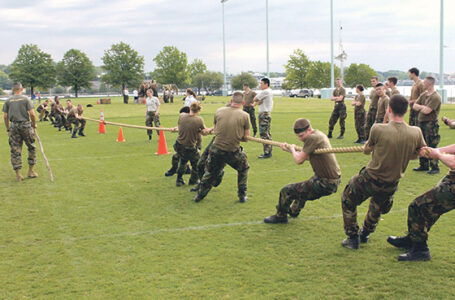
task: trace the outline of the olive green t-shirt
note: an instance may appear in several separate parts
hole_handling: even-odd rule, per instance
[[[68,112],[67,116],[70,117],[74,117],[77,113],[77,107],[74,106],[68,109],[67,107]]]
[[[338,103],[344,103],[344,100],[346,93],[345,89],[342,87],[338,87],[336,88],[335,88],[332,95],[335,97],[343,96],[343,100],[339,101],[335,101],[335,106]]]
[[[215,114],[214,118],[215,132],[215,139],[213,145],[222,150],[232,152],[237,150],[240,146],[240,142],[244,137],[244,132],[250,128],[250,124],[249,115],[241,109],[236,107],[231,106],[229,107],[223,107],[218,109]]]
[[[425,90],[424,88],[423,81],[419,78],[413,85],[411,90],[411,94],[410,99],[413,100],[417,100],[420,96]],[[409,105],[412,109],[413,106],[413,103]]]
[[[365,101],[365,97],[363,93],[359,93],[359,94],[355,96],[355,100],[356,102],[360,102],[362,104],[360,105],[356,105],[355,107],[355,111],[360,111],[364,109]]]
[[[244,92],[244,99],[245,103],[244,106],[249,107],[251,106],[251,103],[253,103],[253,99],[255,98],[256,94],[254,91],[250,90],[248,92]]]
[[[441,105],[441,98],[437,91],[435,91],[430,95],[429,96],[427,91],[423,92],[420,96],[415,103],[426,106],[432,109],[433,110],[429,114],[425,114],[420,111],[419,110],[418,117],[418,122],[421,122],[434,121],[438,120],[438,117]]]
[[[32,101],[28,97],[20,95],[15,95],[7,99],[5,103],[4,103],[2,111],[8,114],[9,122],[19,122],[30,121],[29,116],[29,111],[34,108]]]
[[[179,135],[176,141],[185,147],[191,148],[195,148],[198,142],[201,138],[201,131],[206,128],[202,117],[198,116],[191,115],[187,113],[181,113],[178,120]]]
[[[336,159],[335,154],[331,153],[325,154],[314,154],[314,150],[321,148],[331,148],[331,145],[327,136],[318,130],[313,130],[313,132],[305,139],[303,148],[303,152],[309,155],[310,163],[316,176],[321,178],[332,179],[336,179],[340,178],[341,174],[340,168],[338,164]]]
[[[371,160],[366,167],[366,170],[370,176],[377,180],[381,180],[387,182],[395,182],[402,177],[410,160],[418,158],[420,148],[426,146],[420,127],[410,126],[405,123],[399,123],[392,121],[390,123],[384,124],[374,124],[371,130],[368,142],[365,144],[364,153],[368,154],[372,152],[372,156]]]
[[[378,120],[382,119],[383,120],[387,111],[389,103],[389,97],[385,95],[381,97],[380,98],[378,102],[378,108],[376,116],[376,120]]]
[[[377,109],[378,102],[379,100],[379,96],[374,88],[373,88],[370,94],[369,99],[370,97],[370,102],[369,109],[373,108],[376,109]]]
[[[394,86],[391,90],[391,96],[389,97],[396,95],[400,95],[400,94],[399,90],[395,87]]]

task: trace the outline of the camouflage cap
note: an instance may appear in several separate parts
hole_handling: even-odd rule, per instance
[[[300,118],[296,120],[294,124],[294,131],[297,135],[298,134],[306,130],[310,127],[310,122],[308,119],[302,118]]]

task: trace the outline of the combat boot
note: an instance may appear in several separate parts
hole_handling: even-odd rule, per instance
[[[431,259],[431,257],[429,249],[426,242],[421,242],[419,243],[413,243],[413,247],[411,248],[409,252],[405,253],[398,256],[398,261],[427,261]]]
[[[247,196],[239,196],[239,199],[240,203],[244,203],[247,202],[248,198]]]
[[[171,167],[165,174],[166,178],[167,177],[173,176],[176,172],[176,169],[173,167]]]
[[[421,172],[422,171],[428,171],[429,169],[429,167],[424,167],[420,166],[417,168],[413,168],[413,171]]]
[[[278,216],[278,214],[276,214],[268,217],[264,218],[264,222],[266,223],[275,224],[281,223],[284,224],[288,223],[288,219],[287,215],[283,216]]]
[[[74,130],[73,129],[71,138],[77,138],[76,134],[76,130]]]
[[[176,181],[176,186],[179,187],[183,185],[185,185],[185,183],[182,177],[182,175],[178,175]]]
[[[34,170],[34,165],[29,165],[28,176],[30,178],[34,178],[38,177],[38,175]]]
[[[410,250],[411,249],[413,244],[411,239],[410,239],[409,235],[407,235],[402,237],[390,236],[388,237],[387,242],[392,245],[398,248],[402,248],[408,250]]]
[[[200,184],[199,182],[196,186],[190,189],[191,192],[197,192],[199,190]]]
[[[360,231],[359,238],[360,243],[368,243],[369,237],[370,232],[366,230],[365,231],[363,227]]]
[[[85,133],[84,135],[83,130],[82,128],[80,129],[79,130],[78,135],[81,136],[85,137]]]
[[[344,136],[345,135],[341,134],[336,138],[339,139],[344,139]]]
[[[432,169],[428,171],[427,170],[427,174],[433,175],[435,174],[439,174],[440,172],[439,168],[434,168]]]
[[[16,180],[19,182],[23,180],[23,177],[21,173],[21,169],[17,169],[15,170],[16,174]]]
[[[332,131],[329,131],[327,136],[328,138],[332,138],[333,136],[332,135]]]
[[[342,242],[342,246],[346,248],[354,250],[358,250],[359,248],[359,235],[353,235],[355,236],[350,236],[343,240]]]

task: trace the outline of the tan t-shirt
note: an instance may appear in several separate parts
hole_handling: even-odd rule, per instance
[[[355,112],[360,111],[364,109],[365,101],[365,97],[363,93],[359,93],[359,94],[355,96],[355,100],[356,102],[360,102],[362,104],[360,105],[356,105],[355,108]]]
[[[410,126],[405,123],[391,122],[387,124],[374,124],[371,130],[369,139],[365,146],[364,153],[368,154],[372,152],[372,158],[366,167],[367,173],[375,179],[387,182],[395,182],[403,176],[408,164],[410,160],[418,158],[420,148],[426,146],[420,127]]]
[[[378,108],[376,116],[376,121],[381,120],[383,120],[387,111],[389,103],[389,97],[385,95],[381,97],[378,102]]]
[[[370,93],[369,99],[370,97],[370,102],[369,109],[373,108],[376,109],[377,109],[379,98],[379,96],[374,88],[373,89]]]
[[[317,149],[322,148],[331,148],[331,145],[326,135],[322,133],[318,130],[313,130],[313,132],[306,138],[304,142],[303,151],[310,156],[309,159],[315,175],[321,178],[332,179],[338,179],[341,175],[341,171],[336,159],[335,154],[331,153],[327,154],[316,154],[312,153]]]
[[[187,113],[181,113],[178,120],[179,135],[176,141],[185,147],[191,148],[195,148],[197,144],[201,138],[201,131],[206,128],[202,117],[198,116],[191,115]]]
[[[346,93],[345,89],[342,87],[338,87],[336,88],[335,88],[332,95],[335,97],[343,96],[343,100],[339,101],[335,101],[335,106],[338,103],[344,103],[344,100]]]
[[[34,108],[33,104],[29,98],[25,96],[19,95],[15,95],[7,99],[5,103],[4,103],[2,111],[8,114],[9,121],[14,122],[20,122],[29,121],[29,111]]]
[[[399,90],[395,87],[394,86],[391,90],[391,96],[389,97],[396,95],[400,95],[400,94]]]
[[[249,115],[241,109],[236,107],[231,106],[229,107],[223,107],[218,109],[215,114],[214,118],[215,132],[215,139],[213,145],[222,150],[232,152],[237,150],[240,146],[240,142],[244,136],[244,131],[250,129],[250,122]]]
[[[429,114],[425,114],[420,111],[419,110],[418,117],[418,122],[436,121],[438,118],[442,100],[438,92],[434,91],[430,96],[427,91],[424,91],[417,100],[416,103],[422,105],[426,106],[432,109],[433,110]]]
[[[417,100],[420,96],[425,90],[424,88],[423,81],[419,78],[413,85],[411,90],[411,94],[410,99],[413,100]],[[411,104],[410,102],[410,106],[412,110],[413,104],[413,103]]]
[[[244,99],[245,103],[244,106],[246,107],[250,107],[253,102],[253,100],[256,96],[256,92],[252,91],[254,90],[249,90],[248,92],[244,92]]]

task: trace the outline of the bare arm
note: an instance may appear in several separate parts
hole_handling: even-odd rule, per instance
[[[244,137],[243,135],[242,141],[246,142],[249,140],[246,138],[250,136],[250,129],[245,129],[244,132]]]
[[[33,128],[37,128],[36,124],[36,120],[35,113],[33,109],[30,109],[29,112],[30,117],[32,124]]]
[[[305,163],[303,162],[309,159],[309,155],[306,153],[302,151],[297,151],[295,150],[295,146],[294,144],[290,145],[286,143],[282,143],[280,146],[284,151],[289,152],[291,153],[293,157],[295,162],[299,165]]]
[[[451,154],[444,153],[440,150],[443,149],[443,148],[436,148],[438,149],[428,147],[424,149],[427,151],[427,157],[433,159],[438,159],[444,164],[452,170],[454,170],[455,168],[455,155]],[[453,145],[449,146],[450,147],[455,145]],[[444,147],[444,148],[448,148],[449,147]]]
[[[9,124],[8,113],[4,112],[4,121],[7,132],[9,132]]]
[[[421,112],[426,115],[431,113],[433,111],[430,107],[422,105],[415,103],[413,106],[413,110],[415,110]]]

